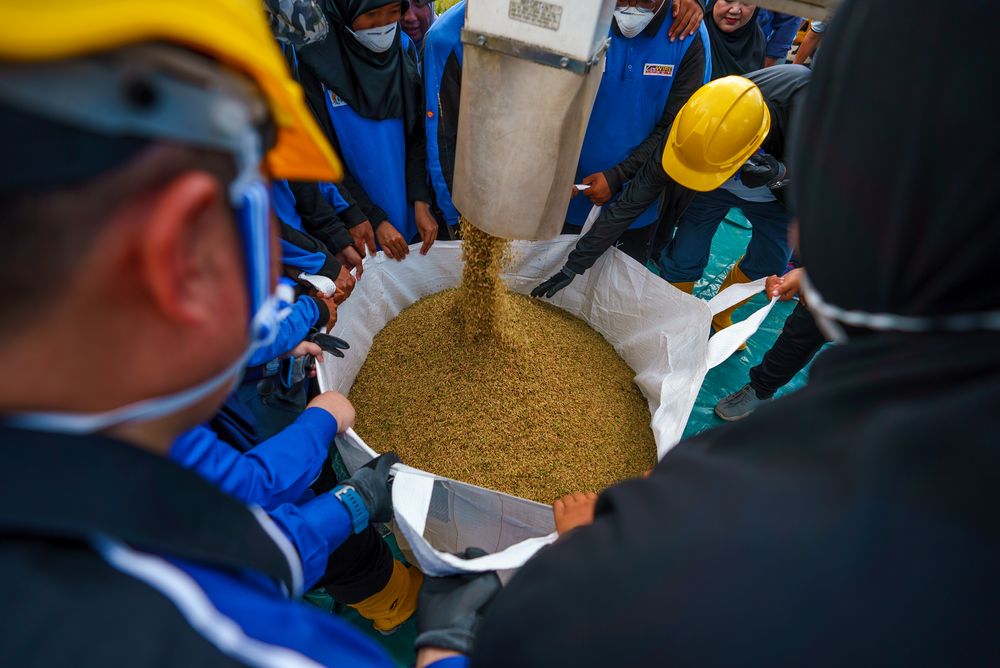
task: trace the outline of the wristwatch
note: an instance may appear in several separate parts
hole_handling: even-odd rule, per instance
[[[331,492],[347,509],[351,517],[352,521],[353,533],[358,534],[365,530],[369,524],[369,512],[361,496],[353,486],[341,484],[334,488]]]

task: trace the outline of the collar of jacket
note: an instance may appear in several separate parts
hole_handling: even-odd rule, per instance
[[[16,534],[89,541],[95,534],[111,537],[143,551],[197,562],[213,568],[236,572],[255,571],[283,583],[287,592],[294,592],[293,567],[251,510],[195,474],[167,459],[119,441],[96,435],[79,436],[22,430],[0,425],[0,454],[5,478],[0,488],[0,534]]]

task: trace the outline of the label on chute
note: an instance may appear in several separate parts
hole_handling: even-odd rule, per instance
[[[556,31],[560,28],[562,10],[561,6],[539,0],[511,0],[509,7],[509,19]]]

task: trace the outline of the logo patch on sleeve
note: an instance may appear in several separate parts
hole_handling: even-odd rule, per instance
[[[331,106],[335,108],[337,107],[346,106],[347,104],[344,100],[332,91],[327,91],[331,102]]]
[[[643,76],[657,76],[672,77],[674,70],[674,64],[654,64],[648,63],[644,65]]]

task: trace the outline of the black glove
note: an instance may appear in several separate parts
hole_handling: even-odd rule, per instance
[[[329,353],[335,357],[344,358],[345,354],[341,351],[350,349],[350,345],[345,341],[335,336],[318,332],[313,332],[308,338],[313,342],[320,346],[323,351]]]
[[[392,465],[401,461],[396,454],[391,452],[377,457],[355,472],[352,476],[341,483],[353,487],[362,498],[368,511],[370,522],[387,522],[393,518],[391,492],[390,469]]]
[[[501,586],[498,576],[493,572],[486,572],[425,579],[419,597],[417,613],[417,636],[415,642],[416,648],[433,647],[460,652],[467,655],[471,653],[476,627],[481,616]],[[483,556],[487,553],[479,548],[469,547],[462,556],[467,559]]]
[[[764,153],[753,155],[741,169],[740,174],[740,181],[749,188],[757,188],[762,186],[773,187],[785,178],[786,170],[785,165],[769,154]]]
[[[577,274],[565,267],[561,271],[550,278],[538,286],[530,293],[532,297],[540,297],[544,295],[546,298],[550,298],[570,284]]]

